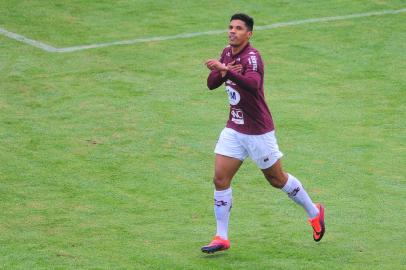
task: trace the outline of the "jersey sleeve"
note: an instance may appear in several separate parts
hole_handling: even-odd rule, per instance
[[[260,56],[257,52],[250,52],[247,58],[243,64],[243,69],[244,67],[243,73],[239,73],[231,71],[227,72],[225,78],[230,79],[241,87],[241,88],[253,93],[256,93],[259,89],[261,87],[263,70],[263,65],[262,60]]]
[[[220,72],[215,70],[212,70],[209,75],[207,79],[207,87],[211,90],[215,89],[222,85],[225,81],[225,77],[222,77]],[[219,61],[222,63],[223,63],[226,49],[224,49],[220,57]]]

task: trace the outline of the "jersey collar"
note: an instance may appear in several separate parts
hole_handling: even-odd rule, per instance
[[[250,42],[248,42],[244,48],[238,53],[235,55],[232,54],[232,50],[231,49],[231,54],[232,58],[234,58],[238,56],[244,52],[249,46],[250,48]]]

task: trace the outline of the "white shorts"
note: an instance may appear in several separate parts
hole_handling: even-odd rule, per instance
[[[257,165],[261,169],[266,169],[270,167],[283,156],[283,153],[279,151],[279,149],[274,131],[269,132],[261,135],[251,135],[243,134],[229,128],[224,128],[221,133],[214,151],[217,154],[235,158],[244,161],[248,155]]]

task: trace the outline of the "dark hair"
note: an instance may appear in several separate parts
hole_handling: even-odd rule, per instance
[[[251,31],[253,30],[254,22],[253,18],[247,15],[247,14],[242,13],[238,13],[231,16],[230,23],[233,20],[239,20],[244,21],[245,24],[249,31]]]

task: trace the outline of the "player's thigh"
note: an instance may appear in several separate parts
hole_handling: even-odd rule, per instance
[[[232,129],[228,128],[224,128],[221,133],[218,140],[214,151],[215,153],[216,154],[237,159],[241,161],[243,161],[248,155],[248,153],[241,141],[241,138],[239,137],[239,133]]]
[[[218,154],[216,154],[215,161],[215,173],[214,178],[215,184],[217,181],[217,184],[222,185],[229,186],[230,183],[232,179],[240,167],[242,163],[242,161],[238,159]]]
[[[247,151],[241,143],[240,139],[237,132],[232,129],[228,128],[224,128],[220,135],[214,151],[216,153],[215,166],[215,174],[213,180],[217,190],[221,190],[226,189],[230,186],[231,181],[236,172],[237,172],[243,161],[248,155]]]
[[[279,160],[283,157],[283,153],[279,149],[274,131],[265,134],[259,135],[243,136],[244,144],[248,150],[248,153],[251,159],[255,162],[258,167],[262,170],[270,168]]]

